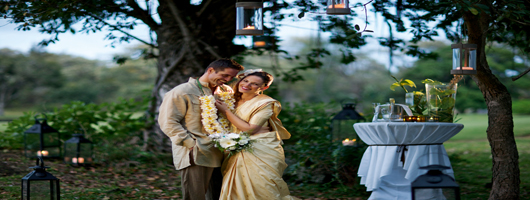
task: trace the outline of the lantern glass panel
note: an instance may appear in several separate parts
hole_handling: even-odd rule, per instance
[[[328,8],[348,8],[349,6],[349,1],[347,0],[328,0],[328,4],[327,2]]]
[[[437,189],[429,188],[415,188],[413,193],[414,195],[413,199],[416,200],[428,200],[437,199],[450,200],[454,200],[459,199],[457,190],[459,189],[455,188],[435,188]]]
[[[236,34],[241,35],[263,35],[263,8],[262,10],[263,4],[260,2],[242,2],[240,3],[236,3]]]
[[[54,181],[48,180],[44,180],[40,181],[31,181],[31,184],[29,190],[29,197],[31,197],[31,199],[57,199],[57,194],[54,192],[58,189],[55,186]]]
[[[360,142],[360,141],[354,128],[353,129],[353,124],[359,122],[359,120],[333,120],[332,125],[333,129],[332,130],[333,139],[332,137],[332,142],[343,141],[346,139],[352,140],[356,139],[356,142]]]
[[[53,133],[29,133],[25,133],[25,153],[26,157],[35,157],[39,156],[46,157],[61,157],[61,153],[59,135],[58,131]],[[41,143],[41,134],[42,134],[42,146]]]
[[[468,67],[470,67],[474,69],[476,69],[476,62],[477,56],[476,49],[470,49],[469,52],[469,60],[468,58],[469,63]]]
[[[460,48],[455,48],[451,49],[453,50],[453,55],[452,59],[453,63],[453,70],[458,70],[456,69],[460,68],[461,59],[460,56]]]

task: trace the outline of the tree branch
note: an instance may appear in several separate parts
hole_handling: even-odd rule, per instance
[[[128,36],[133,38],[145,44],[155,48],[159,48],[156,45],[152,44],[141,39],[122,30],[118,27],[114,25],[110,24],[104,20],[99,17],[88,12],[83,12],[86,14],[100,21],[106,25],[114,29],[127,35]]]
[[[161,26],[150,16],[148,11],[141,9],[135,0],[127,0],[127,5],[128,5],[136,12],[127,12],[125,13],[130,13],[132,17],[133,16],[139,19],[149,26],[154,32],[156,30]]]
[[[527,68],[526,70],[515,77],[512,78],[512,81],[516,81],[517,80],[525,75],[530,72],[530,68]]]
[[[160,88],[167,79],[169,74],[174,70],[183,59],[186,52],[187,51],[185,47],[183,47],[179,53],[178,57],[171,63],[165,72],[162,76],[158,81],[156,85],[153,90],[153,94],[155,94]]]
[[[218,59],[222,57],[216,53],[213,48],[214,47],[212,47],[208,44],[201,40],[197,40],[200,41],[198,42],[204,45],[206,50],[209,52]]]
[[[206,1],[208,2],[202,3],[204,4],[200,10],[197,14],[197,16],[200,16],[205,10],[211,2],[211,0]]]

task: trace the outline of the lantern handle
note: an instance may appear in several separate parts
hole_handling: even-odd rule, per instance
[[[47,115],[45,113],[41,113],[39,114],[35,114],[34,117],[35,121],[40,123],[39,120],[42,119],[46,121],[47,121]],[[36,118],[40,115],[43,115],[45,117],[43,118]]]
[[[42,156],[38,156],[37,158],[38,158],[36,161],[36,166],[38,166],[42,167],[43,169],[44,165],[44,162]],[[40,165],[39,166],[39,161],[40,161]]]
[[[357,104],[357,100],[355,99],[344,99],[340,101],[341,106],[343,106],[349,102],[353,104],[355,106]]]

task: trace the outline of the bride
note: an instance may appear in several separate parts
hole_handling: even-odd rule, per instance
[[[251,134],[250,138],[255,141],[252,147],[252,152],[244,151],[239,152],[225,159],[222,165],[223,180],[220,199],[241,200],[261,199],[268,200],[281,200],[298,199],[289,195],[289,190],[286,182],[282,179],[283,171],[287,167],[282,146],[282,139],[290,139],[290,134],[283,126],[281,122],[277,117],[281,109],[280,103],[276,100],[266,95],[260,93],[268,88],[273,80],[273,76],[260,70],[256,71],[248,71],[240,75],[240,80],[235,86],[235,91],[234,95],[236,102],[236,108],[233,114],[222,101],[217,101],[216,106],[220,112],[224,113],[232,124],[231,131],[236,133],[247,132]]]

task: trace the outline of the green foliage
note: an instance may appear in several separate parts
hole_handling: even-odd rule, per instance
[[[416,86],[414,82],[409,79],[402,80],[404,79],[397,80],[397,78],[396,77],[391,75],[391,76],[396,82],[393,83],[390,87],[390,89],[394,92],[396,87],[401,87],[407,94],[408,92],[408,90],[403,86],[408,86],[412,88],[416,88]]]
[[[114,103],[106,103],[98,104],[75,101],[45,113],[49,125],[58,130],[62,141],[69,139],[75,133],[80,133],[85,134],[85,137],[95,143],[95,147],[101,151],[99,161],[130,159],[134,152],[139,152],[138,141],[142,131],[145,127],[149,127],[153,121],[152,116],[147,116],[139,113],[146,110],[149,99],[147,98],[139,102],[133,99],[127,100],[123,99]],[[7,148],[20,148],[23,141],[23,132],[29,128],[34,122],[33,118],[39,116],[29,112],[11,122],[10,122],[4,134],[0,135],[0,141],[7,141],[1,143],[0,147]]]
[[[290,180],[305,183],[323,183],[332,184],[351,185],[356,183],[356,172],[361,158],[364,151],[364,147],[355,147],[351,148],[343,147],[341,141],[332,142],[331,137],[330,124],[334,113],[328,109],[334,104],[328,104],[321,103],[317,104],[297,104],[289,106],[284,106],[282,111],[279,117],[286,128],[292,135],[291,139],[284,141],[285,145],[286,159],[289,165],[285,172],[286,177]]]
[[[530,100],[528,99],[523,99],[519,100],[513,100],[512,103],[512,109],[514,114],[526,114],[526,115],[530,114]]]

